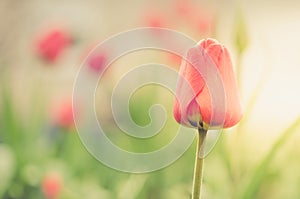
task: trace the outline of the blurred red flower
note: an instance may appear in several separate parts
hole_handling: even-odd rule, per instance
[[[52,62],[56,60],[66,48],[68,46],[71,44],[72,40],[68,32],[61,29],[51,29],[40,36],[37,40],[36,48],[37,52],[37,54],[45,60],[49,62]]]
[[[106,55],[103,53],[98,53],[94,54],[91,54],[87,62],[88,67],[93,71],[96,72],[100,72],[103,68],[105,66],[106,60]]]
[[[175,10],[176,14],[177,14],[182,17],[188,17],[191,13],[192,11],[193,13],[194,8],[192,7],[196,6],[192,4],[192,2],[187,1],[189,0],[177,0],[175,1],[174,2]]]
[[[195,3],[185,0],[178,0],[176,1],[175,2],[175,11],[177,15],[181,16],[181,17],[185,22],[185,24],[188,24],[194,30],[201,35],[208,35],[212,33],[215,25],[215,18],[214,14],[211,9],[200,6],[195,4]]]
[[[148,16],[145,20],[145,25],[149,27],[151,27],[162,28],[166,26],[164,20],[161,16],[157,15],[152,15],[154,16]]]
[[[61,102],[54,107],[52,111],[52,118],[54,125],[65,128],[69,128],[73,126],[74,125],[73,108],[72,104],[72,100],[66,100]]]
[[[59,195],[62,189],[63,185],[62,179],[60,175],[56,174],[47,174],[44,178],[42,182],[42,191],[46,198],[49,199],[54,199],[58,198]]]
[[[198,123],[202,121],[207,125],[214,125],[214,127],[225,127],[223,128],[231,127],[238,123],[242,116],[242,109],[235,75],[234,74],[232,62],[227,48],[213,39],[206,39],[199,42],[196,47],[191,48],[188,52],[187,59],[191,62],[183,61],[180,70],[180,75],[177,87],[175,103],[173,109],[174,117],[178,123],[191,127],[197,127]],[[219,92],[219,90],[209,90],[203,77],[198,71],[208,71],[208,67],[212,67],[211,63],[215,65],[221,78],[225,95],[225,117],[224,114],[224,109],[217,109],[211,105],[212,101],[210,92]],[[187,81],[193,90],[183,89],[183,81]],[[217,117],[211,122],[212,113],[217,113]],[[189,64],[193,62],[193,66]]]
[[[208,35],[212,33],[214,28],[214,19],[213,15],[208,13],[203,12],[198,14],[197,14],[191,18],[191,25],[196,31],[197,32],[201,35]]]
[[[142,23],[143,23],[142,25],[147,27],[162,28],[166,28],[169,26],[170,26],[167,14],[159,10],[154,6],[149,6],[153,8],[147,8],[147,9],[144,13],[144,17],[141,19],[143,20]]]

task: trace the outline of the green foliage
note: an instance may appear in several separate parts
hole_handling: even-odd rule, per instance
[[[245,189],[239,198],[248,199],[257,198],[258,193],[260,188],[268,177],[268,168],[269,170],[272,163],[272,162],[276,156],[276,155],[284,146],[291,136],[295,133],[297,128],[300,124],[300,116],[296,121],[287,128],[278,139],[271,148],[269,152],[267,154],[261,161],[258,165],[255,171],[249,179],[249,180]]]

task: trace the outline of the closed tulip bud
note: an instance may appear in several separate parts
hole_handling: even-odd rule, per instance
[[[234,73],[233,66],[228,49],[217,41],[213,39],[208,39],[204,40],[201,40],[197,45],[188,51],[186,61],[183,61],[180,70],[180,75],[177,86],[176,97],[173,109],[174,118],[179,123],[189,127],[197,127],[200,122],[205,126],[226,128],[231,127],[238,123],[242,116],[242,109],[238,89],[236,78]],[[207,70],[208,72],[213,65],[216,68],[218,75],[206,73],[212,76],[210,79],[217,77],[219,77],[222,83],[222,93],[216,86],[209,89],[206,83],[203,75]],[[214,106],[211,93],[214,93],[214,96],[221,96],[221,97],[216,100],[224,99],[222,102],[218,101],[224,105],[222,106]],[[192,89],[185,89],[182,87],[183,81],[187,81],[191,88]],[[221,95],[225,95],[223,99]],[[214,117],[211,115],[215,114]]]

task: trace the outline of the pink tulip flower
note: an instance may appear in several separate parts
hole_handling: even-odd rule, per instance
[[[233,68],[233,66],[228,49],[217,41],[213,39],[205,39],[207,40],[202,40],[194,47],[189,50],[185,61],[183,61],[180,70],[180,76],[178,82],[175,101],[173,109],[174,118],[179,123],[189,127],[197,127],[199,123],[207,126],[219,128],[228,128],[233,126],[238,123],[242,116],[242,110],[237,83]],[[203,75],[207,71],[209,71],[211,66],[215,66],[216,70],[215,72],[219,74],[218,76],[221,80],[224,92],[222,92],[214,87],[209,89],[207,84]],[[221,96],[217,99],[225,99],[221,102],[225,106],[213,106],[211,94],[213,91],[215,96]],[[190,85],[191,89],[185,89],[182,86],[184,80]],[[212,76],[211,79],[215,78],[215,74],[209,74]],[[213,117],[211,116],[217,114]]]

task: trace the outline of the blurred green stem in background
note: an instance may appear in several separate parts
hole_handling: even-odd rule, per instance
[[[240,9],[236,12],[238,13],[236,19],[237,19],[235,27],[235,43],[237,50],[237,60],[236,67],[238,83],[239,87],[242,88],[242,69],[241,62],[242,64],[243,55],[245,51],[248,46],[249,40],[248,42],[248,37],[246,25],[242,10]]]
[[[264,157],[258,165],[257,168],[254,173],[249,180],[247,184],[245,189],[239,198],[247,199],[251,199],[256,198],[259,191],[259,189],[266,177],[268,172],[267,172],[270,165],[271,165],[272,161],[278,152],[290,137],[295,131],[299,125],[300,123],[300,117],[298,117],[282,134],[277,140],[272,147],[265,157]]]
[[[236,72],[238,83],[238,84],[240,91],[242,91],[243,85],[242,86],[243,72],[243,60],[244,54],[249,45],[249,41],[248,30],[243,10],[240,6],[238,6],[236,19],[235,26],[235,39],[234,39],[237,52],[236,67]],[[248,118],[251,114],[250,112],[252,111],[256,101],[259,95],[260,94],[269,74],[270,69],[269,67],[265,67],[263,74],[251,95],[248,103],[244,112],[243,117],[237,128],[237,132],[243,132],[243,128],[245,123],[248,119]],[[267,63],[266,66],[269,66],[269,63]]]
[[[198,141],[197,145],[195,162],[194,173],[193,188],[192,199],[200,199],[201,197],[201,192],[203,177],[204,159],[204,158],[201,153],[203,150],[204,145],[207,132],[207,130],[203,128],[203,126],[202,121],[200,125],[198,128]]]

